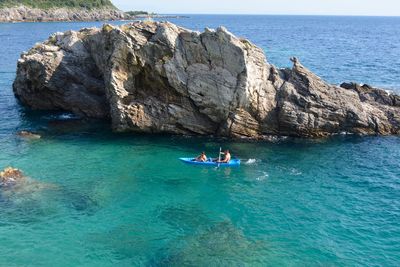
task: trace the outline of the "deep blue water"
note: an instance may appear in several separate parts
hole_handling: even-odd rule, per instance
[[[31,179],[30,183],[17,190],[0,188],[0,266],[206,266],[400,266],[400,139],[396,137],[366,137],[344,136],[321,140],[288,139],[275,142],[247,142],[168,136],[124,135],[112,134],[106,124],[68,120],[58,114],[27,111],[16,103],[11,89],[19,54],[55,32],[102,25],[94,23],[32,23],[0,24],[0,169],[10,165],[22,169]],[[258,16],[202,16],[170,20],[193,30],[223,25],[236,35],[247,38],[264,49],[269,61],[281,67],[290,66],[289,57],[298,56],[304,65],[331,82],[354,81],[378,86],[400,92],[400,18],[368,17]],[[183,165],[177,158],[192,155],[204,150],[213,156],[220,146],[230,148],[234,154],[248,162],[239,168],[211,169]],[[42,134],[43,139],[30,141],[18,138],[15,134],[19,129],[32,129]]]

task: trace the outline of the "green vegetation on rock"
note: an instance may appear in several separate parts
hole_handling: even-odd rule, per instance
[[[21,6],[21,5],[33,8],[47,9],[54,8],[75,8],[96,9],[100,8],[117,9],[110,0],[0,0],[0,8],[11,7]]]

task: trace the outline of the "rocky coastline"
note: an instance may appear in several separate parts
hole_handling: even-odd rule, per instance
[[[54,8],[46,9],[32,8],[24,6],[17,7],[12,7],[4,8],[0,9],[0,22],[38,22],[79,21],[113,21],[118,20],[133,19],[129,16],[128,16],[122,11],[111,8],[101,8],[89,10],[90,9],[74,8]]]
[[[127,12],[111,8],[84,9],[82,8],[58,8],[42,9],[23,6],[16,7],[0,8],[0,23],[32,22],[62,22],[85,21],[111,21],[132,20],[152,18],[162,19],[177,18],[188,18],[187,16],[179,15],[167,15],[151,14],[147,15],[145,14],[131,15]]]
[[[238,38],[222,27],[215,30],[207,29],[202,33],[188,30],[167,22],[135,22],[117,27],[107,24],[100,29],[92,28],[53,34],[45,43],[38,44],[29,51],[22,54],[18,62],[17,75],[13,86],[15,95],[21,103],[33,109],[69,111],[82,116],[110,120],[114,130],[120,132],[166,133],[192,135],[210,135],[223,137],[261,139],[268,136],[322,137],[344,133],[367,135],[396,135],[400,133],[400,97],[377,88],[353,83],[344,83],[340,86],[329,84],[302,65],[297,58],[292,58],[293,68],[279,69],[268,62],[263,51],[248,40]]]

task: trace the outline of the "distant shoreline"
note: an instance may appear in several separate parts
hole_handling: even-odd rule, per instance
[[[61,7],[47,9],[33,8],[25,6],[19,6],[17,7],[8,7],[0,9],[0,23],[34,22],[74,22],[109,21],[125,21],[149,18],[189,18],[185,15],[171,15],[149,14],[139,14],[131,15],[127,12],[111,8],[84,9],[78,8]]]
[[[65,7],[44,9],[36,8],[32,8],[25,6],[17,6],[19,7],[4,8],[0,9],[0,22],[7,22],[11,23],[16,22],[40,22],[63,21],[86,21],[119,20],[127,18],[124,12],[122,11],[111,8],[103,8],[91,9],[73,8]]]
[[[138,15],[133,18],[139,19],[146,18],[179,18],[177,19],[182,18],[190,18],[190,16],[186,15],[167,15],[158,14],[154,15]]]
[[[366,15],[338,15],[286,14],[200,14],[193,13],[183,14],[164,14],[148,13],[129,15],[130,11],[124,11],[115,9],[103,8],[94,9],[90,10],[86,9],[69,8],[65,7],[46,9],[33,8],[25,6],[20,6],[16,7],[6,7],[0,8],[0,23],[13,23],[26,22],[30,23],[41,22],[85,22],[120,21],[126,21],[139,20],[148,18],[153,19],[182,19],[189,18],[192,16],[223,16],[230,17],[234,16],[241,17],[261,17],[265,16],[278,17],[306,17],[327,18],[331,17],[344,18],[391,18],[393,19],[400,18],[400,16],[388,16]]]
[[[137,16],[137,17],[126,19],[118,19],[106,20],[108,19],[100,20],[58,20],[32,21],[28,20],[20,21],[1,21],[0,19],[0,24],[4,24],[11,23],[9,24],[26,23],[67,23],[88,22],[115,22],[119,21],[124,22],[129,22],[133,21],[142,20],[148,18],[147,16]],[[177,16],[169,15],[163,16],[165,15],[161,15],[157,16],[150,16],[151,19],[188,19],[191,17],[189,16]]]
[[[238,14],[232,13],[228,14],[214,13],[173,13],[169,14],[163,14],[165,15],[169,15],[186,16],[190,17],[191,16],[255,16],[253,17],[262,16],[283,16],[304,17],[381,17],[396,18],[400,18],[400,15],[360,15],[342,14],[344,15],[336,14],[282,14],[255,14],[257,13],[251,14]]]
[[[369,15],[333,15],[325,14],[327,15],[309,14],[216,14],[210,13],[212,14],[198,13],[180,13],[176,14],[163,14],[163,16],[170,16],[189,17],[189,18],[193,16],[225,16],[230,17],[228,16],[247,17],[262,17],[266,16],[275,17],[333,17],[338,18],[342,17],[344,18],[348,17],[355,18],[400,18],[400,14],[399,16]]]

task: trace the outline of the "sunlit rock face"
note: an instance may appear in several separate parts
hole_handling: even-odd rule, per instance
[[[54,34],[46,42],[39,44],[21,56],[14,85],[14,93],[22,103],[34,109],[63,110],[89,117],[110,119],[114,131],[130,131],[232,137],[261,138],[272,135],[319,137],[343,133],[368,134],[400,134],[400,98],[378,89],[356,86],[341,87],[329,84],[307,69],[294,57],[292,69],[279,69],[268,63],[263,51],[249,41],[235,37],[223,27],[213,30],[207,29],[202,33],[188,30],[167,22],[135,22],[118,27],[105,24],[102,29],[93,28]]]
[[[46,9],[34,8],[22,5],[14,7],[0,8],[0,22],[41,22],[64,21],[106,21],[115,20],[130,19],[130,16],[128,16],[122,11],[109,7],[91,9],[91,10],[83,8],[57,7]]]
[[[0,172],[0,186],[3,186],[14,185],[18,183],[20,183],[25,180],[25,176],[23,174],[21,170],[10,167],[8,167],[3,170],[3,171]]]

